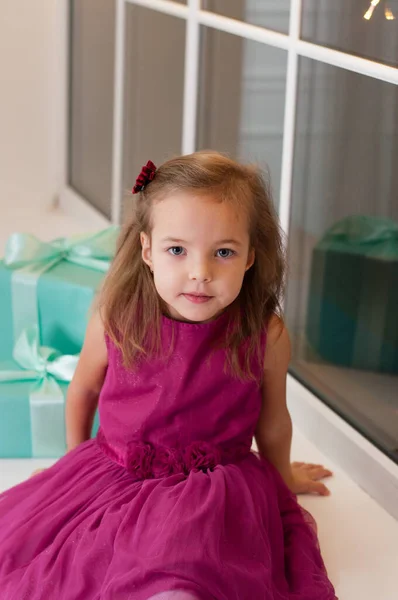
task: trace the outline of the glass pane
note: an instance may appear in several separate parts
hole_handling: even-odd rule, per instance
[[[80,2],[73,0],[71,4],[70,103],[69,181],[71,186],[106,216],[110,217],[111,207],[112,146],[113,120],[114,54],[115,0],[87,0]]]
[[[213,12],[232,18],[273,30],[285,33],[288,33],[289,27],[290,5],[290,0],[202,0],[202,7],[207,10]]]
[[[184,77],[185,33],[186,21],[138,6],[128,5],[127,9],[126,64],[125,81],[126,87],[125,110],[124,163],[124,188],[132,189],[143,164],[150,160],[158,164],[175,155],[181,154]]]
[[[285,51],[212,29],[202,28],[202,49],[199,100],[198,149],[205,149],[209,148],[228,153],[239,160],[257,163],[265,169],[269,166],[274,192],[275,202],[278,206],[280,183],[287,57]]]
[[[388,64],[394,66],[398,66],[398,0],[303,0],[302,25],[302,38],[306,40],[359,56]]]
[[[327,403],[394,459],[398,461],[398,171],[398,87],[384,82],[302,58],[299,67],[299,78],[291,224],[289,245],[290,277],[287,298],[287,322],[293,338],[292,372]]]

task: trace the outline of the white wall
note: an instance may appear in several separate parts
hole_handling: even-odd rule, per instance
[[[56,103],[57,82],[56,77],[58,55],[56,48],[57,23],[56,18],[58,0],[1,0],[0,9],[0,218],[4,217],[4,211],[25,209],[29,212],[50,205],[57,192],[57,149],[56,124],[57,120]]]

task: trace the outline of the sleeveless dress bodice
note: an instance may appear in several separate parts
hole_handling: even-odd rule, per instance
[[[142,475],[151,475],[150,463],[151,455],[157,468],[166,468],[171,459],[170,472],[206,464],[206,458],[210,464],[231,462],[249,454],[256,425],[261,408],[261,366],[259,359],[253,360],[252,370],[255,378],[243,381],[236,377],[227,366],[225,349],[216,348],[220,333],[225,326],[225,314],[208,324],[195,324],[173,321],[163,316],[162,321],[162,358],[141,360],[134,369],[125,369],[121,352],[107,337],[108,355],[108,368],[99,403],[101,428],[98,438],[103,450],[125,467]],[[261,344],[264,349],[266,337],[264,333]]]

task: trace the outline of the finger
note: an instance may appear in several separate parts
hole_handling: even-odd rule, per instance
[[[309,477],[314,480],[319,480],[333,475],[331,472],[323,468],[318,468],[316,469],[312,469],[308,474]]]
[[[313,472],[321,472],[325,474],[325,476],[331,475],[334,473],[328,469],[327,469],[322,465],[308,465],[308,471]]]
[[[323,496],[328,496],[330,495],[330,491],[324,484],[317,482],[312,482],[310,486],[310,491],[313,493]]]
[[[324,470],[323,477],[329,477],[333,476],[333,472],[328,470]]]
[[[311,463],[297,462],[295,462],[291,464],[293,467],[302,468],[308,471],[318,470],[322,470],[326,473],[331,474],[331,471],[325,468],[323,465]]]

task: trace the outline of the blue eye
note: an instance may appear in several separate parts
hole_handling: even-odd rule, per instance
[[[229,258],[235,254],[236,253],[232,250],[226,248],[222,248],[217,251],[217,256],[224,259],[227,258]]]
[[[184,252],[184,248],[180,246],[175,246],[168,249],[168,252],[174,256],[181,256]]]

